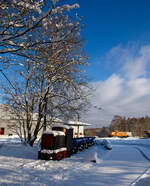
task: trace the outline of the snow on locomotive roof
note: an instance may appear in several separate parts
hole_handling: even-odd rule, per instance
[[[61,135],[65,136],[65,133],[61,131],[44,131],[43,134],[53,134],[54,136]]]
[[[52,128],[55,127],[61,127],[67,129],[71,129],[72,127],[67,125],[61,124],[56,124],[52,126]]]

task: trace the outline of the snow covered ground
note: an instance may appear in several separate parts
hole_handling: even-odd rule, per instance
[[[68,186],[78,186],[82,185],[89,186],[93,185],[98,186],[106,186],[110,185],[117,186],[129,185],[134,186],[150,186],[150,139],[146,139],[130,138],[125,139],[113,138],[109,139],[112,145],[112,150],[106,150],[100,143],[102,139],[97,139],[97,144],[84,151],[74,154],[71,158],[67,158],[60,161],[51,161],[37,160],[37,148],[36,144],[32,149],[31,147],[22,145],[17,138],[11,137],[5,138],[0,137],[0,185],[5,186],[18,186],[22,185],[33,186],[48,186],[46,185],[54,186],[58,185],[63,186],[63,185]],[[96,159],[96,163],[92,162]]]

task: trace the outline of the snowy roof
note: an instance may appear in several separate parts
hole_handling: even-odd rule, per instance
[[[85,123],[78,121],[66,121],[64,122],[66,125],[70,125],[81,126],[90,126],[92,124]]]
[[[67,129],[73,128],[71,126],[60,124],[55,124],[55,126],[54,124],[52,128],[55,127],[61,127]]]

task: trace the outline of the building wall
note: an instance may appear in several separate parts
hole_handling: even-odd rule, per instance
[[[9,106],[1,104],[0,105],[0,129],[3,128],[4,128],[4,135],[16,135],[16,133],[12,131],[9,127],[9,126],[14,124],[17,123],[18,123],[18,121],[13,114],[10,114],[9,110]],[[77,121],[73,121],[70,125],[70,123],[68,123],[69,126],[73,127],[73,133],[74,137],[84,137],[84,126],[82,126],[82,122]],[[65,122],[61,121],[57,120],[59,121],[56,120],[56,124],[68,124]],[[36,118],[35,116],[33,123],[33,124],[35,123],[36,125]],[[39,132],[39,136],[41,135],[43,131],[42,130]],[[36,112],[35,115],[36,117]]]
[[[4,119],[0,119],[0,129],[3,128],[4,128],[4,135],[16,135],[16,133],[12,131],[9,127],[9,126],[14,124],[18,122],[17,120],[10,120]],[[84,126],[81,126],[75,125],[70,127],[74,128],[73,129],[73,137],[84,137]],[[40,137],[43,131],[42,130],[39,132],[39,135]],[[37,122],[35,121],[34,121],[35,123]]]
[[[17,123],[19,124],[18,120],[16,119],[14,114],[10,113],[9,108],[9,106],[8,105],[0,104],[0,132],[3,127],[4,129],[4,135],[16,135],[16,133],[15,132],[11,130],[9,126],[10,126]],[[33,126],[35,122],[36,125],[36,119],[33,120]],[[39,135],[41,135],[43,131],[41,130],[39,133]],[[2,135],[1,133],[0,135]]]
[[[0,120],[0,128],[4,128],[4,135],[9,135],[13,133],[9,130],[8,126],[10,122],[9,120],[1,119]]]
[[[75,138],[80,137],[84,137],[84,127],[79,125],[68,125],[71,126],[73,129],[73,137]]]
[[[18,123],[18,121],[16,120],[11,119],[13,120],[1,119],[0,120],[0,129],[3,128],[4,128],[4,135],[16,135],[16,133],[12,130],[11,130],[9,126],[13,125],[14,124]],[[39,135],[40,137],[43,131],[42,130],[39,132]],[[33,121],[33,126],[35,122],[36,125],[36,121]]]

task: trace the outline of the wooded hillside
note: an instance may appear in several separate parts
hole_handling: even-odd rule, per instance
[[[143,137],[144,135],[144,131],[150,130],[150,117],[147,116],[138,118],[126,118],[121,116],[115,115],[110,125],[110,130],[113,131],[117,130],[118,131],[125,131],[132,132],[133,136],[138,136]]]

